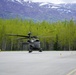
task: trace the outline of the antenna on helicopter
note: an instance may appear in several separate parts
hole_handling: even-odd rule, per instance
[[[31,33],[31,32],[29,32],[28,34],[30,37]]]
[[[31,32],[29,32],[28,35],[29,39],[31,39]]]

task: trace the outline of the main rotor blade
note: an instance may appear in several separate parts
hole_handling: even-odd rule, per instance
[[[38,36],[38,38],[51,38],[56,36]]]
[[[30,36],[30,38],[39,38],[36,36]]]
[[[29,36],[22,35],[12,34],[6,34],[9,36],[15,36],[20,37],[24,37],[28,38]]]
[[[30,38],[37,38],[37,36],[33,36],[27,35],[28,36],[23,35],[11,34],[7,34],[8,36],[12,36],[23,37],[27,39]]]

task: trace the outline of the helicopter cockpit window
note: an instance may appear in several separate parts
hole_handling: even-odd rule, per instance
[[[31,40],[31,42],[34,42],[34,40]]]
[[[36,39],[35,42],[39,42],[39,39]]]

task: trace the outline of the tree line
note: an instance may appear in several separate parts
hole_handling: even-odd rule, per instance
[[[21,42],[18,41],[17,37],[12,36],[11,38],[11,36],[7,36],[7,34],[16,34],[27,35],[30,30],[33,36],[34,35],[38,36],[41,42],[41,46],[43,50],[76,50],[76,45],[75,47],[76,43],[76,24],[73,20],[73,19],[69,21],[66,20],[62,22],[63,21],[60,21],[52,23],[45,21],[39,22],[35,22],[32,20],[24,20],[16,18],[14,19],[0,19],[0,49],[3,50],[23,50],[28,48],[24,46],[23,46]],[[26,39],[20,41],[25,42],[26,42]]]

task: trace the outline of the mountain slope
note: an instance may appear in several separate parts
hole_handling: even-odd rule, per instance
[[[69,20],[72,19],[76,20],[76,4],[55,4],[49,3],[35,2],[28,1],[22,0],[1,0],[0,5],[0,18],[13,18],[18,17],[24,19],[32,19],[36,21],[43,21],[44,20],[52,22],[60,20],[65,20],[65,19]]]

